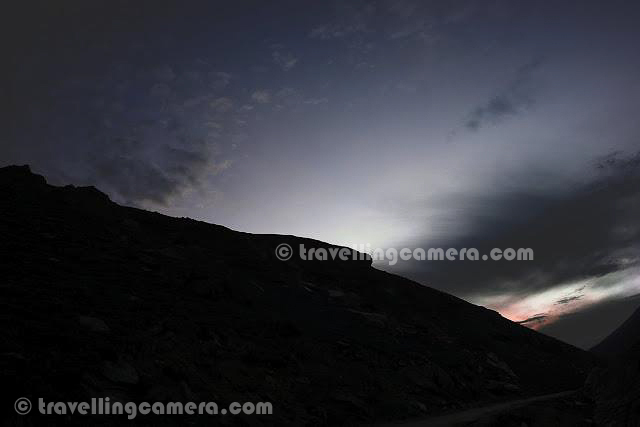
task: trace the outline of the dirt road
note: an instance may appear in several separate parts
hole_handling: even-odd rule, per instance
[[[484,417],[520,407],[533,403],[558,398],[565,397],[577,393],[577,390],[568,391],[543,395],[495,404],[485,406],[425,419],[409,421],[404,423],[394,424],[395,426],[410,427],[449,427],[472,422]]]

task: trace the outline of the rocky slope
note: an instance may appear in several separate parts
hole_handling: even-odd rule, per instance
[[[640,425],[640,307],[632,316],[610,335],[592,349],[594,353],[606,358],[606,365],[594,370],[587,381],[587,388],[595,403],[595,419],[599,425],[634,427]]]
[[[119,206],[94,188],[52,187],[26,167],[0,168],[0,273],[0,361],[3,404],[12,404],[20,396],[76,401],[97,397],[136,401],[272,401],[275,410],[273,416],[221,417],[222,423],[275,424],[347,424],[422,416],[484,402],[580,387],[592,361],[587,353],[504,319],[499,314],[416,283],[372,268],[369,261],[279,261],[273,252],[279,243],[314,247],[330,245],[290,236],[252,235],[201,222]],[[8,422],[35,423],[38,417],[9,415]],[[211,417],[190,417],[190,424],[211,424]],[[67,421],[82,425],[88,418],[75,416]],[[91,422],[107,422],[103,416]],[[153,425],[165,420],[155,417]]]
[[[602,356],[614,356],[624,354],[629,352],[640,345],[640,308],[638,308],[624,323],[601,342],[592,348],[591,351]]]

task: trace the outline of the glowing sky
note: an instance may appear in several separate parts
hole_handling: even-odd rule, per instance
[[[189,216],[248,232],[293,234],[345,245],[362,244],[384,247],[536,247],[536,262],[477,266],[407,262],[391,270],[496,310],[515,321],[537,318],[527,324],[541,328],[600,303],[626,300],[639,292],[637,269],[640,202],[638,169],[640,88],[639,11],[631,2],[420,1],[407,0],[305,2],[105,1],[83,2],[16,4],[6,10],[9,45],[2,70],[3,132],[0,153],[3,164],[27,163],[54,183],[94,184],[117,201],[178,216]],[[580,331],[555,334],[584,346],[597,338],[586,332],[594,322],[613,328],[620,317],[601,315]]]

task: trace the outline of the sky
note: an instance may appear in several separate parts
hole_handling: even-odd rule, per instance
[[[605,336],[640,304],[640,215],[640,49],[639,7],[630,2],[562,1],[558,2],[381,0],[375,1],[83,1],[71,0],[63,2],[27,1],[5,7],[2,18],[3,64],[0,74],[0,159],[2,164],[28,164],[54,184],[95,185],[115,201],[176,216],[187,216],[253,233],[291,234],[349,246],[365,244],[383,248],[533,248],[535,261],[471,262],[403,261],[394,266],[377,265],[499,312],[504,316],[587,349]]]

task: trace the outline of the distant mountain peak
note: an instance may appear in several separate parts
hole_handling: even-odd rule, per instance
[[[28,181],[35,182],[42,184],[46,184],[45,178],[41,175],[36,174],[32,172],[29,165],[8,165],[10,166],[0,167],[0,183],[5,184],[10,183],[14,181],[20,180],[26,182]]]
[[[100,203],[111,202],[110,197],[93,186],[81,186],[67,185],[63,187],[58,187],[48,184],[44,176],[34,173],[29,165],[11,165],[0,168],[0,188],[4,187],[6,191],[12,189],[22,192],[46,192],[44,193],[58,192],[57,195],[63,195],[70,201],[74,203],[82,202],[86,203],[91,201]]]
[[[631,351],[639,350],[638,347],[640,344],[640,306],[621,326],[614,331],[601,342],[592,348],[591,351],[597,354],[608,356],[621,356]]]

